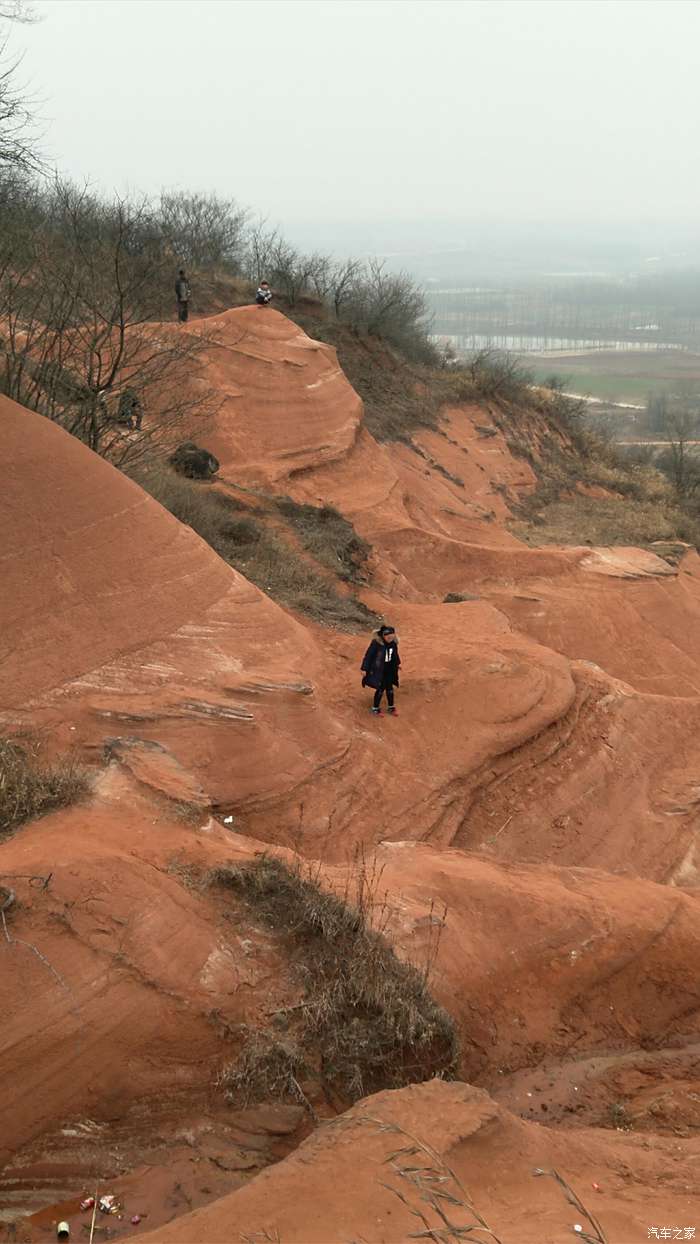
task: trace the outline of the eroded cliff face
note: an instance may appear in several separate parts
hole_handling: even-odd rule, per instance
[[[0,944],[4,1014],[0,1077],[5,1121],[0,1199],[6,1220],[81,1190],[87,1176],[116,1179],[150,1210],[140,1231],[212,1201],[156,1238],[224,1240],[233,1215],[242,1233],[278,1232],[280,1240],[407,1240],[417,1221],[377,1176],[378,1164],[405,1142],[378,1127],[368,1147],[363,1111],[429,1145],[471,1188],[476,1206],[503,1241],[555,1241],[579,1219],[552,1180],[533,1180],[532,1166],[557,1166],[592,1205],[611,1238],[634,1240],[654,1220],[692,1224],[700,1206],[691,1171],[697,1158],[698,1037],[696,824],[700,785],[700,562],[690,551],[676,567],[643,549],[527,548],[510,531],[511,506],[536,487],[532,468],[512,453],[488,409],[455,406],[411,444],[378,445],[363,425],[362,406],[333,354],[275,311],[242,308],[187,327],[205,338],[207,381],[222,400],[203,440],[221,461],[219,490],[336,506],[372,546],[364,602],[398,627],[403,661],[399,719],[371,719],[358,672],[367,637],[324,629],[281,608],[130,482],[56,427],[3,399],[0,434],[9,472],[1,494],[0,699],[2,730],[39,729],[52,752],[70,750],[95,773],[90,800],[25,826],[0,846],[0,885],[9,876],[17,897]],[[241,909],[234,913],[203,881],[212,869],[266,850],[321,861],[323,883],[343,892],[357,869],[357,851],[377,860],[388,934],[400,955],[431,967],[431,989],[454,1017],[462,1042],[462,1084],[417,1086],[365,1102],[262,1177],[249,1177],[296,1145],[312,1124],[298,1107],[232,1113],[214,1082],[240,1046],[240,1027],[267,1029],[297,989],[283,943]],[[319,1114],[334,1112],[318,1084],[306,1087]],[[156,1153],[157,1180],[132,1174]],[[191,1155],[207,1176],[192,1177]]]

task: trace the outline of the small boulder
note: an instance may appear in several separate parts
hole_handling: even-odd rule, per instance
[[[169,460],[174,469],[188,478],[210,480],[216,475],[220,465],[218,459],[206,449],[199,447],[194,442],[184,442],[174,451]]]

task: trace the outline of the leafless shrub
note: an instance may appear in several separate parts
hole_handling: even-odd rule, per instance
[[[485,348],[474,353],[464,366],[471,385],[471,393],[465,392],[464,397],[477,397],[512,403],[529,402],[529,388],[531,381],[531,376],[515,356],[493,349]]]
[[[385,261],[370,259],[358,273],[346,298],[343,319],[358,331],[382,338],[398,349],[411,361],[437,364],[439,354],[429,339],[430,321],[427,301],[423,290],[410,275],[404,272],[395,273],[388,270]]]

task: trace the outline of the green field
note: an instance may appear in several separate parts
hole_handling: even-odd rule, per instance
[[[536,381],[542,381],[553,375],[564,378],[569,391],[614,402],[626,402],[643,405],[649,393],[674,393],[682,385],[691,384],[700,387],[700,355],[687,352],[661,352],[654,354],[635,352],[602,352],[547,357],[528,355],[520,356],[523,363],[535,376]]]

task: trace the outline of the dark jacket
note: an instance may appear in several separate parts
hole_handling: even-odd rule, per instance
[[[387,646],[377,632],[373,638],[365,654],[361,667],[365,676],[364,683],[376,690],[382,687],[399,686],[399,668],[401,663],[398,648],[398,642],[394,641]]]
[[[190,288],[189,283],[186,278],[178,278],[175,284],[176,299],[180,302],[187,302],[190,298]]]

